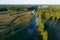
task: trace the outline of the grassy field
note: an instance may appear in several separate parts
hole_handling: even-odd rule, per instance
[[[21,17],[20,14],[14,14],[14,15],[10,15],[9,13],[8,14],[0,15],[0,33],[2,33],[3,35],[0,35],[1,38],[1,40],[5,40],[6,39],[6,40],[8,39],[9,40],[11,39],[12,40],[12,39],[15,39],[13,38],[14,37],[14,35],[18,35],[18,36],[15,36],[15,37],[20,37],[20,40],[24,36],[24,37],[27,37],[28,36],[28,30],[26,28],[28,27],[32,20],[34,18],[32,17],[31,12],[23,12],[23,13],[21,13]],[[7,27],[8,24],[10,25],[11,24],[12,25]],[[8,37],[7,37],[7,34],[8,34]],[[19,38],[16,39],[16,40],[19,39]],[[11,38],[12,35],[13,37]],[[26,35],[24,36],[24,34]],[[22,32],[19,31],[22,31]],[[20,36],[19,36],[20,33]],[[24,31],[24,30],[26,30]],[[10,32],[10,31],[12,31]],[[25,32],[25,31],[27,31]],[[23,33],[22,32],[23,32]],[[8,38],[9,38],[9,39]],[[26,39],[26,38],[25,39]]]

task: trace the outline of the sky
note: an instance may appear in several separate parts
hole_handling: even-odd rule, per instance
[[[56,4],[54,5],[58,4],[59,5],[60,4],[60,0],[1,0],[0,3],[1,4],[29,4],[27,5],[31,4],[35,4],[33,5],[38,4],[49,4],[47,5],[52,4]]]

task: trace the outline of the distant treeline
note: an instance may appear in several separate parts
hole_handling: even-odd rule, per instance
[[[0,12],[5,11],[11,10],[12,11],[31,11],[35,9],[36,11],[38,8],[38,6],[33,6],[29,7],[6,7],[0,8]]]

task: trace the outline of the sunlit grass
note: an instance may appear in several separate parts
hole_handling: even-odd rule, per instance
[[[55,11],[55,16],[58,20],[60,17],[60,13],[56,12]]]
[[[18,18],[18,19],[13,22],[13,23],[17,23],[15,24],[20,23],[21,23],[25,25],[30,24],[28,23],[32,20],[32,16],[30,12],[25,12],[27,13],[22,13],[23,15]]]

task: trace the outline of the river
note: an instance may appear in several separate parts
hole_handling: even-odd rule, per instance
[[[29,27],[31,33],[29,39],[30,40],[35,40],[36,35],[37,31],[37,27],[36,23],[38,19],[38,16],[36,12],[36,15]],[[32,11],[32,15],[34,16],[34,11]]]

